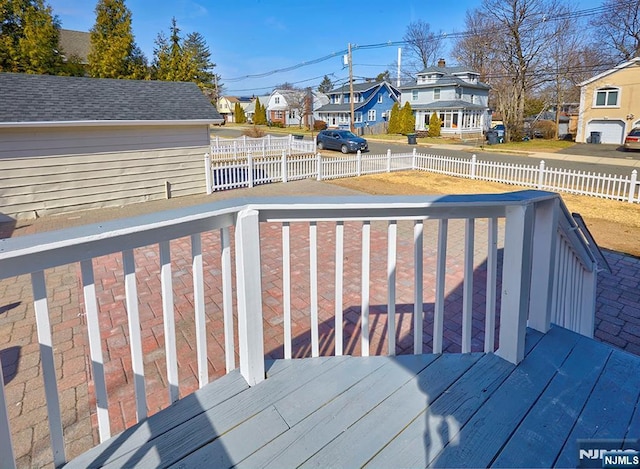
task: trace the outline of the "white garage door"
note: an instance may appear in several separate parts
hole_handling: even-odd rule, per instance
[[[601,143],[610,144],[622,144],[624,137],[624,130],[625,126],[624,122],[615,120],[593,120],[588,123],[587,128],[586,136],[588,139],[593,131],[601,132]]]

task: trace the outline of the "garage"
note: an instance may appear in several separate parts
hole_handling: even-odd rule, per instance
[[[623,121],[615,120],[593,120],[588,123],[585,137],[588,139],[592,132],[601,132],[601,143],[606,144],[622,144],[624,139],[624,134],[625,124]]]

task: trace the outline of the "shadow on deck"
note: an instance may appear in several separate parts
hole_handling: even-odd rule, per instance
[[[578,439],[632,439],[640,436],[640,358],[555,326],[545,335],[528,330],[526,357],[517,367],[490,353],[406,355],[395,357],[328,357],[270,361],[267,380],[250,388],[236,370],[69,463],[66,467],[181,467],[387,467],[575,467],[578,463]]]

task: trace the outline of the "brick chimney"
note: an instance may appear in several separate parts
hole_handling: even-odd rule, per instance
[[[439,58],[437,66],[440,68],[445,68],[446,66],[445,59],[443,58]]]

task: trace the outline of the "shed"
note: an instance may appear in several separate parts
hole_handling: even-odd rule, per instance
[[[20,218],[109,206],[117,206],[174,196],[205,193],[205,180],[202,160],[210,144],[210,124],[220,123],[223,119],[194,83],[125,80],[0,73],[0,216]]]

